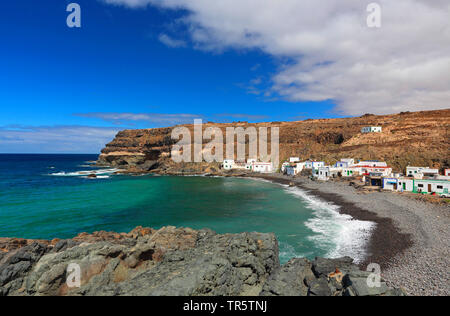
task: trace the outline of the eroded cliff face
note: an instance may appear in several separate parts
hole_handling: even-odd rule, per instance
[[[417,112],[381,116],[369,115],[353,118],[311,120],[292,122],[277,122],[252,124],[246,123],[224,124],[203,124],[204,129],[212,126],[219,127],[225,136],[227,127],[261,127],[273,127],[279,127],[280,158],[281,162],[291,156],[298,156],[302,159],[311,159],[324,160],[329,163],[333,163],[341,158],[353,158],[366,160],[375,159],[387,161],[397,171],[403,171],[407,165],[429,166],[439,168],[448,168],[450,164],[450,109],[445,110]],[[140,130],[126,130],[117,134],[116,138],[103,149],[99,159],[99,163],[126,168],[132,171],[168,170],[175,171],[204,171],[218,168],[218,164],[175,164],[170,158],[172,146],[178,141],[171,139],[172,128],[159,128]],[[383,126],[383,133],[360,134],[363,126]],[[183,125],[190,130],[193,136],[193,125]],[[270,135],[268,147],[270,152]]]

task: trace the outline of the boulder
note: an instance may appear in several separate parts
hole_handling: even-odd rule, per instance
[[[308,288],[306,284],[307,280],[315,279],[311,269],[311,262],[303,258],[301,259],[293,259],[281,267],[275,270],[266,281],[260,294],[262,296],[306,296],[308,293]]]

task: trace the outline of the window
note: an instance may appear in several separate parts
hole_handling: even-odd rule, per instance
[[[419,189],[420,188],[423,188],[423,184],[418,184]]]
[[[438,189],[443,189],[443,186],[442,185],[438,185],[437,188]]]

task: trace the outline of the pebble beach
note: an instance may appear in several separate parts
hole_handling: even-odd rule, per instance
[[[363,265],[371,263],[378,263],[382,269],[382,277],[392,286],[403,288],[409,295],[422,296],[446,296],[450,294],[450,207],[417,200],[409,196],[390,192],[378,192],[364,193],[350,186],[348,182],[317,182],[304,177],[293,178],[280,175],[263,175],[265,179],[284,184],[292,183],[314,195],[340,206],[340,212],[351,215],[354,219],[374,221],[377,225],[368,246],[368,256]]]

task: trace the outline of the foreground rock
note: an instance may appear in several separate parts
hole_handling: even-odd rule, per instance
[[[248,233],[219,235],[209,230],[194,231],[190,229],[167,227],[157,230],[139,227],[128,234],[101,232],[90,234],[82,234],[70,240],[56,240],[49,242],[12,239],[0,239],[0,296],[13,295],[25,296],[68,295],[137,295],[141,296],[176,295],[215,295],[219,296],[242,295],[324,296],[339,295],[403,295],[402,291],[388,288],[384,282],[377,288],[368,288],[366,280],[369,273],[360,271],[352,262],[352,258],[334,259],[317,259],[312,262],[305,259],[294,259],[280,267],[278,256],[278,244],[274,234]],[[67,269],[70,264],[77,264],[81,269],[81,286],[77,288],[69,288],[66,283],[68,276]]]

